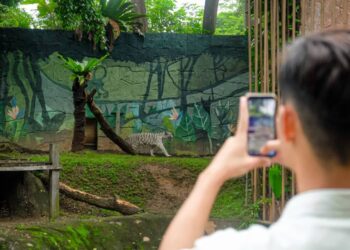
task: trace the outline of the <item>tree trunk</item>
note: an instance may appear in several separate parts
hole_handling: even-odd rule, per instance
[[[102,208],[117,211],[124,215],[130,215],[135,214],[141,211],[139,207],[127,201],[118,198],[114,196],[112,197],[102,197],[92,194],[75,189],[59,181],[59,189],[61,193],[72,199],[83,202]],[[40,175],[40,179],[46,184],[48,184],[48,177]]]
[[[203,21],[203,33],[208,34],[214,34],[215,32],[217,15],[218,7],[219,0],[206,0],[205,3],[205,7]]]
[[[71,151],[74,152],[80,151],[84,149],[85,129],[86,120],[85,109],[86,104],[87,100],[86,92],[85,91],[86,85],[85,81],[81,86],[80,84],[77,78],[76,80],[75,78],[72,89],[73,93],[74,113],[74,127],[72,145]]]
[[[94,102],[93,97],[96,93],[96,89],[95,89],[88,95],[87,99],[87,103],[89,108],[99,123],[101,127],[101,129],[107,137],[111,140],[117,145],[125,152],[129,154],[133,154],[134,155],[135,153],[131,146],[126,142],[119,136],[116,134],[104,117],[101,111]]]
[[[138,12],[136,13],[141,14],[146,15],[146,11],[145,0],[131,0],[135,5],[135,12]],[[147,18],[145,17],[141,18],[139,18],[138,21],[139,22],[142,24],[142,28],[141,26],[140,29],[144,34],[146,32],[148,27]]]

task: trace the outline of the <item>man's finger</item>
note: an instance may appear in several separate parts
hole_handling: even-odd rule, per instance
[[[269,141],[262,147],[260,151],[262,154],[266,154],[270,152],[271,151],[279,151],[281,144],[282,143],[278,140],[273,140]]]
[[[262,157],[250,157],[249,160],[249,165],[250,170],[260,167],[267,167],[271,165],[272,163],[271,159],[270,158]]]
[[[242,135],[242,134],[246,135],[248,128],[248,120],[249,115],[248,111],[247,98],[245,97],[241,97],[240,100],[239,119],[237,130],[237,135]]]

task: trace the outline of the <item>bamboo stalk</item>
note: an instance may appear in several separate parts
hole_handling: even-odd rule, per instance
[[[246,0],[247,12],[246,16],[247,16],[248,35],[248,48],[249,66],[249,92],[252,92],[253,87],[252,84],[252,58],[251,37],[251,4],[250,6],[251,0]],[[248,188],[249,174],[250,173],[246,174],[245,193],[245,204],[247,207],[248,203]],[[251,171],[251,177],[253,173]]]
[[[264,92],[268,92],[269,90],[268,85],[269,87],[269,60],[268,39],[268,30],[269,32],[268,25],[268,1],[265,0],[264,3],[264,15],[265,19],[264,26],[264,89],[263,87]]]
[[[258,58],[259,46],[258,27],[258,1],[260,0],[254,0],[254,32],[255,52],[254,50],[255,58],[255,69],[254,67],[255,72],[254,76],[255,84],[255,92],[258,92]]]
[[[253,91],[252,90],[252,61],[251,44],[251,11],[250,0],[246,0],[247,12],[247,17],[248,35],[248,48],[249,66],[249,92]]]
[[[272,191],[272,195],[271,208],[270,218],[270,222],[273,222],[275,219],[276,211],[276,207],[275,205],[276,201],[275,196]]]
[[[282,190],[281,194],[282,192],[281,199],[281,207],[284,208],[285,204],[285,194],[286,178],[286,171],[284,167],[282,167]]]
[[[264,70],[263,51],[263,42],[262,17],[262,0],[260,0],[259,3],[259,24],[259,53],[260,71],[260,91],[263,91]]]
[[[292,13],[292,37],[293,41],[295,40],[296,36],[296,0],[293,0]]]
[[[277,28],[276,22],[277,22],[276,18],[276,14],[277,8],[276,10],[277,5],[276,4],[276,0],[272,0],[271,2],[272,6],[271,23],[271,55],[272,81],[272,92],[275,93],[276,89],[276,26]]]
[[[280,56],[280,18],[279,11],[280,7],[279,0],[276,0],[276,49],[277,53],[276,62],[276,67],[277,73],[279,72]],[[279,84],[277,84],[277,93],[279,93]]]
[[[306,31],[305,33],[305,21],[306,17],[305,10],[305,0],[301,0],[301,34],[304,35],[305,35]]]
[[[296,189],[295,174],[293,170],[292,172],[292,189],[291,193],[292,191],[292,195],[293,197],[296,193]]]
[[[266,167],[264,167],[263,170],[262,189],[264,190],[262,190],[263,206],[263,213],[262,218],[264,222],[266,219],[266,184],[267,186],[266,177]]]
[[[286,10],[287,6],[286,4],[286,0],[282,0],[282,51],[284,51],[286,46],[286,13],[287,15]]]

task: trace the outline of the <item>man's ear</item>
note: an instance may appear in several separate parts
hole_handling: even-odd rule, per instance
[[[287,104],[282,106],[279,111],[280,112],[280,116],[282,128],[283,137],[284,136],[286,141],[290,141],[288,142],[294,141],[295,138],[297,133],[297,129],[298,117],[293,106]]]

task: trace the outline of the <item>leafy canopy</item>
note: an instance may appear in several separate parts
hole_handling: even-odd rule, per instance
[[[93,58],[88,60],[84,60],[83,62],[76,61],[73,59],[69,57],[64,57],[61,55],[57,55],[59,56],[57,57],[63,61],[63,66],[67,69],[72,72],[72,74],[71,79],[74,80],[78,78],[80,84],[82,84],[86,81],[86,77],[93,72],[97,66],[101,64],[109,55],[110,54],[107,54],[98,59],[97,58]]]
[[[176,0],[146,0],[146,4],[148,21],[148,31],[160,33],[163,32],[177,33],[198,34],[202,34],[202,26],[204,10],[201,6],[194,4],[185,4],[179,7],[178,8]],[[217,16],[217,23],[215,35],[242,35],[246,33],[246,30],[244,22],[244,0],[220,0],[219,5],[219,12]]]
[[[134,7],[135,7],[134,3],[133,3],[128,0],[100,0],[102,15],[113,20],[119,24],[121,30],[124,31],[129,31],[133,26],[137,24],[137,19],[145,16],[146,15],[139,14],[134,11]]]
[[[0,4],[0,28],[4,27],[23,28],[30,28],[31,24],[33,20],[31,16],[25,12],[15,7],[11,7],[4,5]]]
[[[0,4],[3,5],[9,6],[11,7],[15,7],[22,1],[20,0],[0,0]]]
[[[33,26],[37,28],[50,29],[60,29],[62,28],[62,24],[55,12],[56,7],[57,9],[57,4],[56,0],[25,0],[21,2],[22,5],[33,4],[37,4],[37,8],[38,14],[37,19],[33,24]]]
[[[195,4],[186,4],[177,9],[176,0],[146,0],[145,2],[147,11],[148,23],[148,32],[155,32],[159,33],[163,32],[178,33],[201,33],[202,25],[203,9],[199,6]]]

